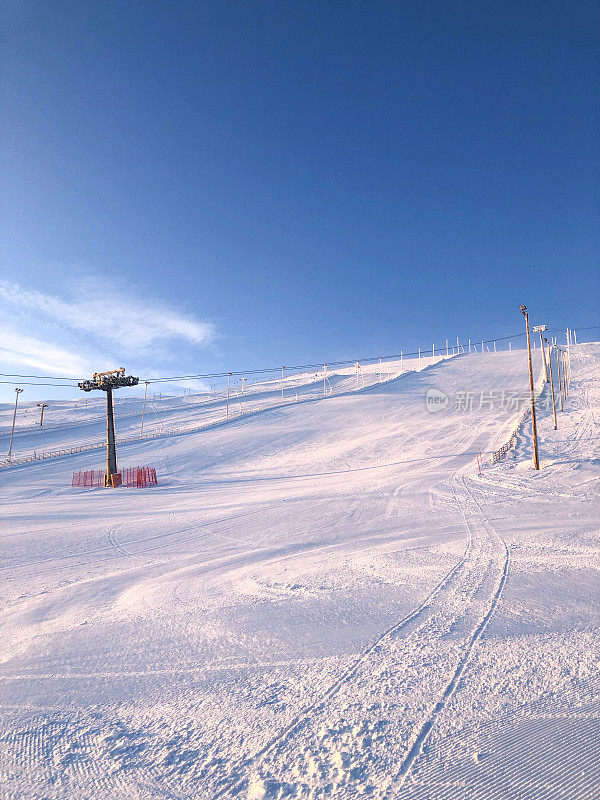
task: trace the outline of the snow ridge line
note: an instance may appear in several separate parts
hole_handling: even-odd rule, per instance
[[[425,611],[438,594],[442,591],[468,559],[472,546],[472,534],[470,526],[466,526],[469,534],[467,545],[462,557],[455,565],[442,579],[419,606],[399,621],[389,628],[361,653],[351,666],[344,671],[326,690],[318,700],[308,705],[281,731],[274,738],[241,764],[240,768],[246,769],[255,766],[257,762],[270,753],[302,724],[310,714],[322,709],[326,702],[346,683],[350,680],[371,653],[375,652],[386,639],[390,638],[403,627]],[[222,796],[227,792],[237,790],[242,788],[247,778],[243,777],[223,787],[213,795],[214,800]]]
[[[403,785],[416,759],[422,752],[425,744],[438,717],[456,692],[461,677],[468,663],[472,651],[476,643],[482,636],[496,610],[506,582],[510,566],[510,553],[506,542],[495,530],[485,515],[469,489],[463,475],[461,481],[469,496],[496,535],[503,544],[505,552],[505,559],[503,571],[489,609],[473,633],[469,642],[449,683],[416,737],[410,750],[400,766],[397,779],[391,788],[395,791]],[[464,511],[461,506],[461,514],[471,537],[471,526]]]

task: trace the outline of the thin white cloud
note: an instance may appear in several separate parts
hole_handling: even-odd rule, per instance
[[[144,379],[149,381],[149,391],[153,394],[169,394],[173,393],[180,394],[202,394],[211,391],[210,384],[203,380],[193,378],[182,380],[176,379],[165,381],[163,373],[152,368],[144,371],[143,377],[140,378],[140,386],[143,386]],[[160,382],[152,382],[156,378],[161,378]]]
[[[13,308],[35,313],[51,323],[56,323],[74,331],[85,332],[99,337],[102,341],[116,344],[128,350],[143,349],[155,344],[179,340],[197,346],[205,346],[215,339],[216,332],[212,323],[200,321],[173,308],[160,301],[145,301],[119,289],[100,287],[88,280],[74,300],[65,300],[54,295],[23,288],[15,282],[0,281],[0,303]]]
[[[85,375],[91,371],[91,362],[78,354],[51,343],[29,336],[19,334],[3,325],[0,329],[0,363],[14,365],[20,369],[27,367],[58,377],[75,377]]]

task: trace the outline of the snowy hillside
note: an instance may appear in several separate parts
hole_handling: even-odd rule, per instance
[[[252,376],[248,378],[233,377],[228,394],[227,388],[196,394],[187,393],[177,396],[150,393],[147,400],[128,391],[115,393],[115,410],[119,442],[127,442],[136,439],[193,431],[284,403],[292,403],[355,391],[409,372],[420,371],[443,360],[443,356],[430,356],[419,358],[409,358],[365,365],[331,368],[308,372],[286,373],[282,384],[281,377]],[[80,394],[76,401],[52,401],[45,411],[43,426],[40,426],[40,410],[36,402],[20,402],[13,443],[12,463],[48,456],[81,446],[103,448],[106,442],[106,399],[94,393]],[[13,416],[14,405],[6,404],[0,410],[0,434],[8,451]],[[4,459],[0,459],[0,466],[4,465]]]
[[[352,369],[334,379],[336,393],[323,398],[322,375],[299,377],[281,406],[260,410],[277,399],[277,385],[258,387],[246,410],[257,412],[223,422],[223,396],[208,408],[188,397],[164,413],[174,428],[215,423],[205,429],[121,444],[118,463],[155,465],[160,485],[144,489],[72,489],[72,471],[103,466],[102,449],[0,470],[3,507],[0,771],[0,798],[94,798],[303,798],[600,798],[600,641],[599,632],[600,344],[572,348],[573,380],[556,432],[543,392],[539,412],[541,472],[532,471],[530,425],[519,432],[517,450],[492,466],[490,452],[505,442],[529,392],[525,351],[459,356],[399,376],[398,364],[381,381],[375,365],[358,391]],[[92,415],[81,402],[45,429],[24,426],[15,438],[17,454],[103,438],[100,400]],[[140,399],[116,422],[119,435],[139,433]],[[432,391],[443,407],[433,413],[425,400]],[[481,476],[476,461],[480,450],[485,460]]]

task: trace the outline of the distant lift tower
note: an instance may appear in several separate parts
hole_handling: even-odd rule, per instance
[[[118,388],[137,385],[139,381],[137,377],[125,376],[125,368],[94,374],[93,379],[77,383],[79,388],[87,392],[94,390],[106,391],[107,400],[107,467],[105,481],[105,486],[118,486],[120,482],[117,470],[116,449],[113,402],[112,394],[113,390]]]

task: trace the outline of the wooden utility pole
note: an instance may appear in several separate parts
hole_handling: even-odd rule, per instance
[[[530,332],[529,319],[526,306],[522,305],[520,308],[526,320],[526,328],[527,340],[529,373],[532,425],[534,452],[534,468],[539,471],[539,460],[537,436],[536,418],[535,413],[535,399],[532,366]]]
[[[551,358],[552,354],[551,347],[549,342],[546,338],[545,340],[548,347],[548,361],[549,365],[550,379],[552,398],[553,409],[554,423],[554,429],[557,430],[557,419],[555,397],[553,378],[552,363]]]
[[[43,402],[41,403],[37,403],[37,406],[40,407],[41,411],[40,422],[40,427],[44,426],[43,425],[43,422],[44,410],[48,405],[47,403]]]
[[[230,380],[232,373],[230,372],[229,371],[228,376],[227,392],[226,411],[226,416],[228,419],[229,413],[229,409],[230,387]]]
[[[17,408],[19,394],[24,390],[20,388],[15,388],[16,395],[15,398],[15,403],[13,417],[10,442],[7,458],[9,461],[11,457],[13,441],[15,425]]]

